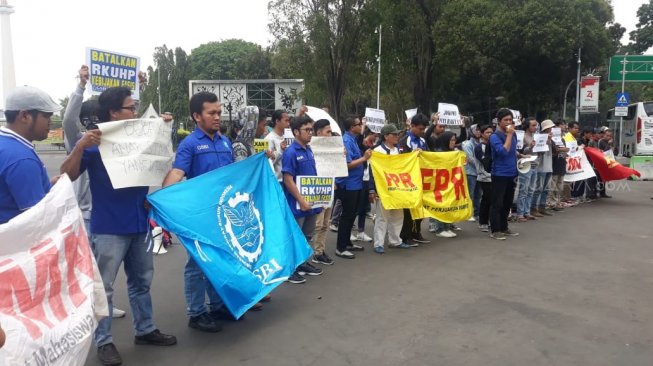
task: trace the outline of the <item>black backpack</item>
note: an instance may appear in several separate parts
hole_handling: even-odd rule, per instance
[[[486,172],[491,173],[492,163],[493,162],[492,157],[491,148],[491,144],[488,143],[486,146],[485,153],[483,150],[483,144],[480,144],[475,147],[475,157],[482,163],[483,167]]]

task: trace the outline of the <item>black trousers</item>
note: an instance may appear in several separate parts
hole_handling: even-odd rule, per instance
[[[491,182],[478,182],[477,180],[477,184],[481,189],[482,195],[479,208],[479,225],[489,225],[490,209],[491,206],[492,192]]]
[[[421,225],[422,219],[413,220],[409,209],[404,209],[404,218],[402,228],[400,234],[400,236],[403,242],[407,242],[411,240],[416,238],[420,238],[421,234]]]
[[[508,218],[513,200],[515,191],[515,183],[516,177],[512,177],[492,176],[491,189],[492,194],[490,213],[490,224],[492,232],[503,232],[508,230]]]
[[[336,189],[336,199],[340,199],[342,204],[342,212],[338,226],[337,241],[337,250],[341,252],[345,251],[347,246],[351,246],[352,244],[350,238],[353,224],[357,214],[358,205],[360,200],[360,195],[362,194],[362,190],[354,190]]]

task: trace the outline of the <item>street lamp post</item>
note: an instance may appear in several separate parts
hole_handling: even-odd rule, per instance
[[[580,99],[580,83],[581,61],[581,48],[578,49],[577,70],[577,74],[576,83],[577,87],[576,94],[576,106],[575,117],[575,121],[579,121]]]
[[[568,91],[570,87],[575,80],[576,79],[572,79],[567,86],[565,90],[564,96],[563,111],[563,120],[566,120],[566,107]]]
[[[379,25],[378,30],[379,39],[378,42],[378,51],[377,60],[378,64],[377,79],[377,92],[376,109],[380,109],[380,92],[381,70],[381,58],[382,36],[382,25]]]

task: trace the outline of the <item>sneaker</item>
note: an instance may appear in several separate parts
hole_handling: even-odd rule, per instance
[[[406,243],[403,242],[397,245],[392,245],[389,247],[394,248],[405,249],[409,249],[411,246]]]
[[[506,240],[504,233],[500,232],[491,232],[489,236],[494,239],[497,240]]]
[[[97,355],[101,363],[106,366],[114,366],[121,365],[122,361],[121,357],[113,343],[109,343],[104,345],[97,348]]]
[[[383,247],[374,247],[374,252],[378,254],[384,254],[385,252]]]
[[[364,251],[364,247],[363,247],[359,245],[353,244],[351,246],[347,246],[346,249],[348,251]]]
[[[450,231],[444,230],[443,231],[437,232],[436,235],[437,237],[450,238],[456,237],[456,234]]]
[[[479,224],[479,230],[482,232],[489,232],[489,225],[485,224],[481,224],[480,226]]]
[[[352,232],[352,234],[350,234],[350,241],[352,242],[357,241],[359,240],[357,235]]]
[[[322,264],[327,265],[333,265],[334,261],[324,252],[324,253],[318,255],[314,255],[311,260],[314,263]]]
[[[336,249],[335,253],[337,256],[348,259],[354,259],[355,257],[355,255],[349,251],[347,250],[341,252],[337,250]]]
[[[330,230],[334,232],[337,232],[338,230],[338,226],[333,224],[330,224],[329,227]]]
[[[125,317],[126,313],[125,311],[115,307],[114,305],[112,313],[112,318],[121,318]]]
[[[519,233],[518,232],[514,232],[509,229],[508,229],[503,232],[506,236],[519,236]]]
[[[222,324],[216,322],[209,314],[205,312],[197,316],[193,316],[189,318],[188,326],[191,328],[197,329],[204,332],[214,333],[222,330]]]
[[[291,276],[290,275],[286,281],[295,284],[301,284],[306,282],[306,279],[300,275],[296,270]]]
[[[218,310],[213,311],[209,312],[209,316],[216,322],[220,323],[225,321],[232,322],[238,321],[240,319],[236,319],[229,311],[226,307],[223,306],[223,307]],[[244,315],[240,318],[243,319]]]
[[[455,231],[463,231],[461,230],[463,229],[458,226],[454,224],[450,224],[451,230],[448,231],[450,231],[454,230]]]
[[[473,216],[468,219],[467,220],[467,221],[472,222],[476,222],[476,218]]]
[[[141,345],[145,345],[168,346],[174,345],[178,342],[175,336],[161,333],[157,328],[155,330],[147,334],[140,336],[135,336],[134,344]]]
[[[367,242],[371,242],[373,239],[366,234],[365,232],[361,232],[357,235],[357,239],[358,241]]]
[[[297,273],[301,276],[317,276],[322,274],[323,273],[322,269],[316,267],[307,262],[298,266],[297,271]]]
[[[408,246],[409,247],[419,247],[419,244],[417,242],[413,241],[406,241],[408,242],[403,242],[400,244],[404,244]]]
[[[421,235],[419,235],[418,237],[411,239],[415,242],[420,243],[430,243],[430,241],[426,239]]]

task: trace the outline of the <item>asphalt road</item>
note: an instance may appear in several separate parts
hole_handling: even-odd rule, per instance
[[[336,259],[335,266],[325,267],[323,276],[310,278],[302,285],[282,284],[273,294],[273,300],[260,312],[248,313],[242,321],[227,324],[221,333],[207,334],[188,328],[183,293],[184,249],[178,245],[172,247],[169,253],[155,258],[156,269],[152,289],[156,322],[162,331],[175,334],[179,341],[178,345],[166,348],[134,345],[123,273],[116,281],[115,304],[128,311],[127,318],[114,320],[114,339],[126,365],[363,365],[494,365],[498,366],[521,365],[634,365],[650,366],[653,362],[653,228],[650,224],[653,190],[653,183],[622,181],[628,185],[612,193],[614,198],[584,204],[536,221],[511,226],[522,235],[502,242],[492,240],[476,229],[475,223],[462,222],[463,231],[454,239],[437,238],[423,230],[432,243],[408,250],[388,249],[383,256],[372,253],[370,243],[355,260]],[[56,166],[62,157],[44,156],[49,169]],[[92,348],[86,365],[100,365]],[[331,253],[334,249],[336,236],[331,233],[327,248]],[[367,233],[371,234],[373,223],[367,220]]]

